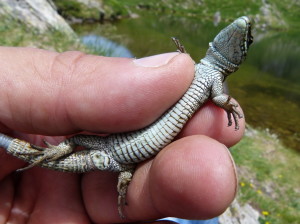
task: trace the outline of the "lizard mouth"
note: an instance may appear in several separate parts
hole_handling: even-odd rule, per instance
[[[246,54],[249,47],[253,42],[253,37],[251,33],[251,22],[249,18],[245,16],[241,18],[244,19],[246,24],[246,29],[244,42],[243,47],[244,47],[243,52]]]
[[[250,23],[248,28],[246,41],[247,50],[249,47],[253,42],[253,37],[251,33],[251,25]]]

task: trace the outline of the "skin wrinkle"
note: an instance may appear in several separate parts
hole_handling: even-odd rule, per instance
[[[61,83],[60,88],[68,86],[69,84],[76,83],[76,80],[77,82],[79,76],[82,76],[82,72],[78,72],[82,69],[80,64],[82,60],[86,57],[86,54],[79,52],[75,51],[72,52],[67,52],[59,54],[56,58],[56,59],[60,65],[60,72],[56,75],[56,77],[59,73],[61,78]],[[91,73],[91,71],[88,72]]]
[[[13,101],[9,99],[11,98],[8,91],[7,93],[6,91],[7,106],[8,110],[10,113],[11,118],[13,122],[15,120],[14,111],[12,108],[14,107],[12,107]],[[4,124],[7,126],[10,126],[6,124]]]
[[[71,127],[75,127],[76,123],[72,120],[66,103],[68,98],[66,97],[69,93],[69,88],[76,88],[73,83],[77,83],[71,80],[77,80],[73,77],[77,74],[74,72],[77,68],[77,65],[81,58],[85,56],[85,54],[80,52],[64,52],[66,53],[57,54],[52,61],[52,62],[49,74],[47,77],[47,83],[51,85],[49,86],[53,93],[55,93],[57,97],[52,94],[51,98],[57,100],[53,103],[54,107],[53,114],[54,124],[57,124],[55,129],[60,130],[62,125],[62,123],[67,124]],[[55,65],[59,70],[54,69]],[[81,130],[78,128],[73,128],[76,129]]]
[[[35,114],[39,111],[41,110],[39,109],[34,109],[34,98],[36,93],[35,88],[35,83],[33,82],[34,83],[29,83],[29,85],[25,87],[22,88],[26,88],[34,90],[32,91],[28,91],[26,94],[26,101],[20,103],[15,105],[17,107],[23,106],[24,105],[28,106],[28,108],[27,110],[23,110],[24,116],[25,118],[22,119],[22,127],[24,131],[26,131],[25,126],[29,126],[32,131],[32,133],[37,133],[38,129],[35,124],[37,123],[33,122],[35,120],[34,115]],[[19,109],[18,109],[19,111],[21,110]]]
[[[23,220],[28,220],[28,219],[30,216],[31,215],[26,212],[21,210],[21,209],[15,207],[11,209],[10,216],[12,219],[16,221],[17,217],[22,217]]]
[[[54,107],[55,109],[53,113],[54,115],[54,123],[56,127],[57,131],[58,130],[62,129],[60,127],[61,125],[58,119],[60,116],[59,110],[61,110],[61,108],[64,108],[65,105],[62,106],[64,107],[59,106],[65,101],[61,98],[64,98],[65,96],[64,92],[63,94],[64,87],[64,83],[63,79],[65,75],[62,76],[58,74],[61,72],[56,72],[55,70],[55,66],[58,67],[57,64],[60,64],[59,59],[59,58],[61,54],[57,54],[51,61],[50,69],[49,70],[49,74],[46,76],[50,83],[55,80],[57,82],[58,80],[58,83],[54,83],[52,84],[53,86],[52,88],[57,90],[57,95],[55,95],[59,97],[55,97],[56,101],[54,103],[55,106]],[[62,116],[65,118],[68,116]],[[70,121],[68,118],[68,122]],[[65,113],[60,113],[63,114]]]
[[[26,82],[22,83],[21,79],[20,81],[15,81],[11,88],[7,90],[7,94],[8,98],[7,102],[8,108],[7,106],[9,112],[4,112],[9,115],[8,119],[4,119],[4,121],[7,120],[6,126],[10,126],[9,123],[20,123],[19,127],[17,128],[22,128],[23,125],[23,128],[26,124],[31,126],[32,129],[32,125],[31,118],[32,114],[30,112],[30,107],[32,96],[35,94],[26,92],[28,93],[23,94],[22,97],[26,96],[25,97],[25,100],[23,102],[19,103],[20,100],[18,95],[22,94],[17,94],[23,89],[34,89],[34,83],[33,86],[31,82],[29,82],[26,86]],[[27,116],[24,113],[23,118],[18,119],[19,116],[18,111],[22,108],[26,107],[29,103],[29,110],[23,110],[22,113],[26,112]],[[27,81],[26,78],[25,81]]]
[[[35,99],[35,95],[38,94],[35,88],[34,87],[32,93],[27,93],[27,97],[30,102],[31,107],[30,108],[30,109],[24,110],[28,115],[25,117],[28,117],[27,122],[23,126],[30,126],[30,131],[23,128],[26,128],[24,127],[22,128],[22,132],[23,131],[31,133],[39,133],[41,129],[42,128],[38,128],[42,125],[44,130],[48,128],[47,122],[51,116],[52,125],[56,123],[52,121],[56,118],[50,114],[48,115],[50,115],[48,118],[47,113],[51,112],[49,110],[49,105],[53,105],[53,100],[50,100],[50,95],[52,95],[49,90],[48,92],[47,90],[48,88],[43,87],[44,91],[44,99],[39,100],[37,101],[33,99]],[[54,99],[58,98],[53,95],[53,99]],[[34,109],[30,110],[31,108],[32,108]],[[38,107],[36,106],[39,105]],[[55,105],[54,108],[56,107]]]
[[[29,104],[29,112],[30,116],[28,116],[30,126],[32,127],[33,131],[33,133],[38,133],[38,129],[35,124],[33,114],[34,114],[33,111],[34,111],[32,102],[34,101],[29,101],[28,106]]]
[[[13,114],[12,106],[12,102],[10,99],[9,91],[1,91],[0,111],[1,111],[0,115],[1,117],[1,126],[4,126],[6,130],[7,129],[9,125],[7,121],[6,123],[8,117],[6,111],[9,111],[11,115],[12,114]],[[1,86],[1,90],[11,89],[11,87],[13,83],[11,81],[10,83],[9,77],[8,79],[4,73],[4,77],[2,74],[0,84]],[[0,129],[3,130],[3,127]],[[7,107],[5,106],[6,104],[7,106]]]
[[[150,189],[150,180],[151,182],[149,175],[147,175],[147,180],[146,187],[147,185],[147,190],[150,196],[148,202],[151,204],[147,205],[152,208],[153,211],[154,209],[154,215],[156,212],[157,216],[158,217],[164,217],[165,215],[155,206],[154,199],[155,196],[152,193]],[[149,167],[149,172],[151,172],[150,169],[151,169],[153,160],[152,160]]]
[[[125,208],[126,214],[128,214],[128,218],[132,220],[139,220],[141,215],[141,214],[146,215],[147,215],[153,219],[157,219],[166,215],[162,214],[160,210],[155,206],[153,199],[156,196],[151,193],[150,187],[151,177],[147,174],[153,172],[152,170],[151,172],[152,162],[153,164],[153,159],[149,160],[151,161],[146,161],[138,165],[137,170],[136,168],[137,172],[134,176],[133,180],[131,180],[135,183],[130,186],[128,190],[129,195],[136,195],[136,196],[132,198],[128,197],[128,203],[133,206],[131,207]],[[138,208],[133,212],[132,213],[132,209],[134,209],[134,206]],[[142,186],[139,183],[141,179],[143,179]],[[144,195],[149,195],[149,197],[144,197]],[[141,204],[141,198],[144,198]],[[151,211],[151,215],[149,215],[149,210]],[[142,165],[143,169],[139,169]],[[135,193],[130,193],[130,192],[134,192]],[[144,211],[148,211],[148,215],[147,212]]]
[[[0,190],[1,188],[0,195],[0,223],[6,223],[9,212],[10,213],[14,196],[14,194],[13,181],[11,177],[5,177],[0,183]]]
[[[22,175],[18,181],[17,182],[21,184],[16,184],[14,201],[13,202],[12,208],[8,217],[9,223],[15,223],[19,224],[20,222],[20,218],[24,221],[24,223],[27,223],[28,219],[30,216],[34,208],[34,205],[36,200],[34,196],[37,194],[33,193],[37,191],[36,190],[35,185],[30,184],[31,188],[27,189],[24,188],[24,184],[25,186],[27,181],[28,184],[29,182],[34,183],[32,180],[32,176],[28,175],[28,172],[27,175]],[[14,213],[14,211],[22,211],[22,213],[18,213],[18,214]],[[20,217],[19,215],[19,214],[24,214]]]
[[[76,129],[80,130],[80,129],[76,127],[76,122],[74,122],[71,118],[66,102],[67,101],[67,97],[66,97],[68,93],[67,88],[62,87],[58,88],[58,91],[55,104],[56,104],[55,110],[53,111],[54,119],[57,122],[53,122],[56,124],[56,128],[57,130],[61,130],[62,129],[62,125],[60,124],[67,124],[70,128],[73,127],[75,131]],[[66,129],[66,127],[63,128]]]
[[[117,183],[117,174],[115,173],[101,172],[93,172],[85,174],[82,179],[83,198],[86,208],[91,219],[95,223],[108,223],[113,221],[107,220],[107,216],[110,214],[116,215],[114,216],[117,217],[116,211],[117,207],[116,203],[117,197],[116,187]],[[101,212],[105,214],[99,214],[99,211],[103,211]],[[94,193],[97,192],[97,194]]]
[[[68,94],[68,90],[71,88],[76,88],[76,81],[77,77],[73,77],[77,74],[73,71],[77,70],[77,64],[80,59],[86,55],[84,53],[76,52],[64,52],[66,53],[61,53],[56,55],[53,60],[49,74],[47,74],[47,84],[50,84],[50,89],[56,91],[58,96],[65,96],[63,95]],[[57,106],[59,103],[54,104]],[[58,97],[58,101],[60,98]],[[53,68],[56,67],[56,69]]]
[[[83,93],[88,93],[87,98],[89,98],[94,99],[91,97],[89,97],[91,91],[91,87],[90,86],[94,87],[95,86],[89,84],[90,80],[87,78],[82,79],[82,77],[84,77],[89,76],[90,72],[89,70],[88,73],[78,74],[80,73],[78,70],[77,72],[72,74],[72,77],[76,77],[71,79],[75,81],[73,81],[71,87],[69,84],[69,88],[65,95],[65,104],[66,113],[68,117],[68,121],[69,119],[72,123],[74,127],[75,126],[79,129],[83,129],[78,127],[81,125],[77,123],[79,119],[77,119],[73,112],[74,110],[74,106],[72,106],[77,104],[77,101],[85,102],[85,100],[81,100],[82,96]],[[81,67],[78,64],[82,63],[82,67],[85,67],[84,62],[88,56],[83,56],[75,62],[78,65],[73,65],[74,69],[75,68]],[[74,91],[78,92],[78,91],[82,93],[79,96],[79,100],[76,96],[76,94],[74,98]],[[80,83],[80,85],[81,89],[80,88],[79,90],[76,83]],[[95,67],[91,70],[96,71]],[[83,120],[85,123],[86,119],[85,118],[81,120]],[[82,89],[86,91],[82,92],[81,91],[81,90]],[[86,107],[89,107],[88,103]],[[76,99],[77,100],[75,102],[74,99]],[[81,102],[82,106],[84,105]]]
[[[40,216],[44,215],[48,216],[48,223],[55,223],[54,219],[58,216],[61,218],[61,224],[68,220],[71,222],[77,219],[71,218],[71,214],[73,217],[74,215],[78,217],[78,222],[79,223],[86,223],[84,222],[79,222],[83,220],[83,217],[86,217],[85,209],[82,202],[80,182],[81,179],[79,175],[67,173],[60,173],[53,171],[48,171],[45,175],[41,176],[41,172],[39,172],[35,175],[35,179],[41,179],[40,183],[38,187],[39,191],[35,205],[34,211],[32,215],[32,219],[30,221],[39,223]],[[51,213],[54,213],[62,209],[66,210],[66,212],[59,215],[56,215],[56,217],[51,216]],[[52,179],[55,178],[55,181],[48,183],[47,179]],[[46,208],[50,205],[54,210],[50,211]],[[62,190],[64,189],[69,189],[66,191]],[[65,179],[65,182],[61,181]],[[72,186],[69,185],[72,183]]]

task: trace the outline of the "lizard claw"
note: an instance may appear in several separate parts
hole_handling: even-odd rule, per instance
[[[44,161],[54,161],[72,152],[74,147],[69,141],[65,141],[56,146],[51,144],[44,140],[43,141],[44,143],[47,147],[36,146],[36,145],[31,144],[31,148],[35,150],[30,152],[25,152],[24,154],[32,156],[36,156],[36,157],[31,164],[24,168],[19,169],[16,171],[22,171],[27,170],[35,166],[40,164]]]
[[[232,116],[235,124],[235,130],[239,130],[239,119],[243,118],[243,117],[242,113],[238,110],[237,111],[238,105],[238,104],[232,102],[230,96],[228,96],[228,98],[223,108],[226,110],[227,114],[228,122],[228,126],[231,126],[233,122],[232,121]]]
[[[228,124],[228,126],[231,126],[232,124],[232,117],[233,117],[235,125],[235,130],[239,130],[239,119],[243,118],[243,116],[240,111],[239,112],[236,108],[239,106],[236,104],[230,103],[227,105],[231,108],[225,112],[227,112]]]
[[[178,52],[181,53],[187,53],[184,47],[180,42],[179,39],[175,38],[177,37],[173,37],[171,38],[175,45],[176,45],[177,49]]]
[[[243,114],[236,108],[238,108],[238,104],[232,101],[230,96],[223,94],[216,96],[213,98],[212,99],[215,104],[220,107],[224,109],[227,113],[228,122],[228,126],[231,126],[233,122],[232,121],[232,116],[235,124],[235,130],[238,130],[239,128],[239,119],[243,118]]]

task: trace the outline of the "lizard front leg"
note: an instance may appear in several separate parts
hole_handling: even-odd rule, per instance
[[[231,97],[223,93],[222,75],[220,74],[219,78],[216,78],[212,86],[211,92],[212,100],[214,104],[222,108],[226,111],[228,120],[228,126],[232,126],[232,116],[235,123],[235,130],[239,130],[239,119],[243,118],[243,114],[238,110],[237,111],[238,104],[234,103]]]
[[[235,124],[235,130],[238,130],[239,128],[239,119],[243,118],[243,117],[242,113],[238,110],[237,111],[238,104],[237,104],[233,102],[231,97],[225,94],[222,94],[213,98],[212,97],[212,101],[218,106],[224,109],[227,113],[228,122],[228,126],[231,126],[232,124],[232,117],[233,117]]]

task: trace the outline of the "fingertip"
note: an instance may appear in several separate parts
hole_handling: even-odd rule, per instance
[[[153,204],[160,213],[169,216],[173,216],[188,219],[205,219],[214,217],[220,215],[229,205],[235,197],[237,185],[236,174],[232,159],[230,158],[228,150],[221,144],[216,141],[204,136],[191,136],[179,140],[170,145],[157,156],[152,165],[150,175],[150,193],[152,197]]]
[[[196,112],[192,118],[188,122],[180,133],[179,137],[183,137],[197,134],[204,135],[208,136],[222,143],[228,147],[232,146],[239,142],[242,138],[244,134],[245,128],[245,117],[238,120],[239,124],[239,128],[240,129],[236,130],[233,123],[232,126],[228,126],[228,119],[225,110],[215,105],[209,100],[205,105],[203,105],[201,109]],[[237,107],[239,111],[243,112],[241,107]]]

